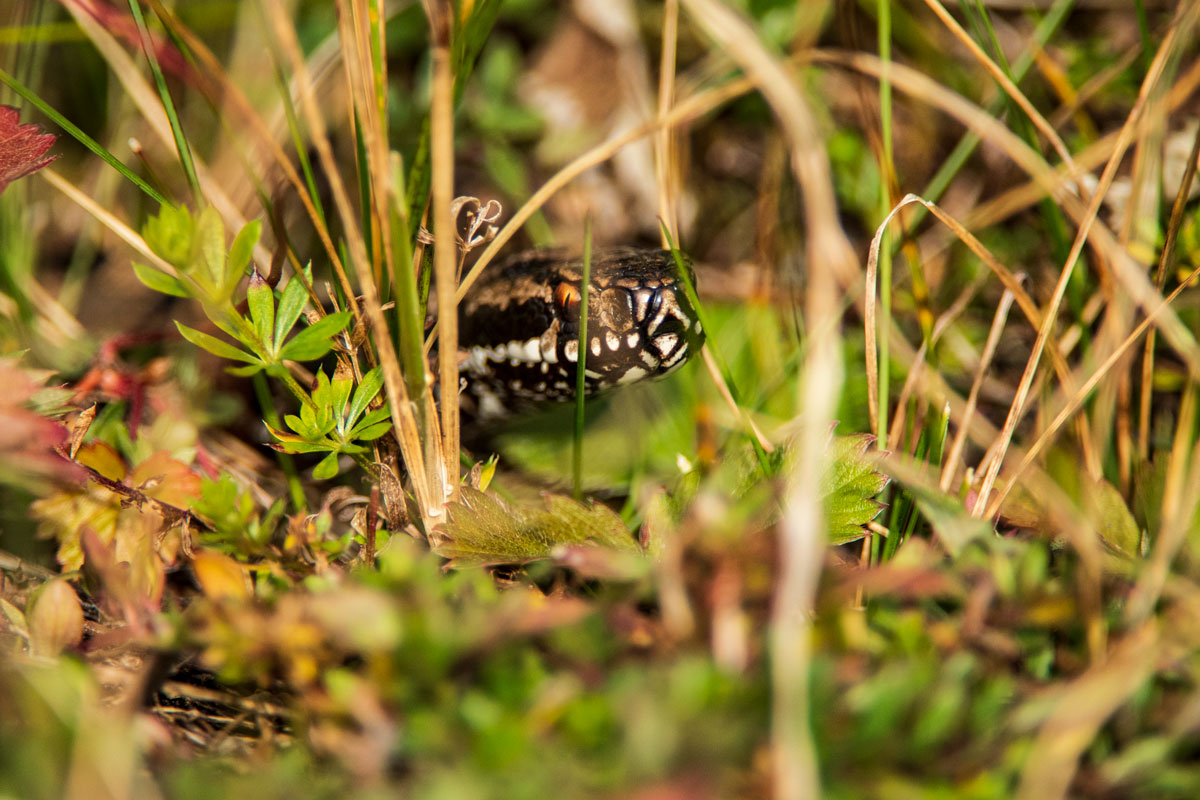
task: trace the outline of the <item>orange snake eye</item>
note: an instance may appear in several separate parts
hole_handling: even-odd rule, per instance
[[[554,301],[556,305],[565,311],[572,314],[577,314],[581,298],[580,290],[576,287],[568,283],[559,283],[554,290]]]

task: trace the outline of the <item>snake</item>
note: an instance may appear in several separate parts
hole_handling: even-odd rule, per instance
[[[580,348],[583,259],[564,250],[539,249],[518,253],[482,275],[459,306],[460,390],[468,408],[481,420],[494,419],[542,404],[575,399]],[[591,253],[588,284],[586,341],[583,345],[585,396],[599,395],[628,384],[664,376],[682,365],[703,346],[705,332],[695,309],[689,301],[673,252],[624,246],[597,250]],[[695,286],[692,264],[685,257],[681,260],[691,284]]]

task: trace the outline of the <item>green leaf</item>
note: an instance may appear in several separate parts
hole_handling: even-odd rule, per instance
[[[364,375],[355,390],[352,403],[346,415],[348,423],[352,426],[365,409],[369,403],[379,392],[383,384],[381,367],[376,367]]]
[[[301,314],[308,300],[308,294],[304,283],[299,276],[294,275],[285,284],[281,291],[275,326],[274,342],[277,346],[284,341]],[[304,276],[311,283],[311,264],[305,268]]]
[[[229,251],[225,274],[224,285],[230,288],[230,294],[246,273],[251,259],[254,247],[260,238],[261,230],[261,223],[258,219],[244,225],[235,238]]]
[[[351,319],[351,312],[341,311],[327,316],[300,332],[283,346],[279,352],[279,358],[297,361],[307,361],[319,358],[327,353],[332,347],[331,338],[343,329]]]
[[[135,262],[132,265],[136,276],[144,285],[153,290],[168,295],[179,297],[189,297],[190,295],[185,285],[177,278],[163,271]]]
[[[935,533],[951,555],[957,554],[970,542],[977,539],[985,539],[993,534],[992,524],[987,520],[974,517],[969,514],[958,498],[926,487],[906,482],[905,488],[914,499],[918,509],[929,522]]]
[[[357,437],[357,432],[364,430],[367,428],[388,420],[390,416],[390,411],[386,406],[374,410],[365,415],[351,430],[352,437]]]
[[[829,543],[835,545],[854,541],[866,535],[865,526],[881,512],[883,505],[874,499],[887,485],[889,478],[876,471],[870,461],[862,456],[875,437],[865,435],[836,437],[832,443],[833,457],[822,484]]]
[[[327,396],[327,406],[331,412],[331,416],[335,417],[340,424],[344,424],[346,410],[353,385],[353,381],[348,378],[331,381],[330,391]]]
[[[252,322],[260,343],[268,352],[274,352],[274,344],[271,338],[274,325],[274,299],[273,290],[259,274],[256,270],[251,277],[247,291],[247,303]]]
[[[618,515],[606,506],[599,504],[583,505],[563,495],[543,494],[544,507],[508,504],[500,498],[463,486],[461,502],[449,505],[447,522],[437,528],[430,542],[438,554],[450,559],[452,566],[476,566],[527,562],[550,557],[560,546],[591,545],[622,551],[641,552],[638,544]]]
[[[193,344],[213,354],[223,358],[242,361],[261,367],[263,362],[258,357],[245,352],[228,343],[210,335],[176,322],[177,327],[184,338]]]
[[[1086,493],[1085,501],[1099,533],[1107,543],[1127,557],[1136,558],[1141,555],[1141,532],[1121,493],[1109,481],[1101,480],[1092,484],[1091,490]]]
[[[332,478],[338,474],[338,454],[332,452],[319,462],[313,470],[312,475],[314,479],[321,480]]]
[[[262,363],[240,367],[227,367],[226,372],[237,377],[250,377],[260,372],[265,368]]]
[[[173,266],[182,269],[187,265],[190,259],[195,229],[195,223],[187,207],[168,205],[161,206],[158,214],[149,218],[142,229],[143,237],[152,250]]]
[[[233,286],[226,291],[224,283],[226,256],[225,231],[224,225],[218,212],[210,206],[204,208],[197,217],[191,255],[187,266],[184,271],[201,285],[209,290],[213,301],[220,303],[232,296]]]
[[[391,421],[386,421],[358,428],[352,433],[351,438],[364,441],[372,441],[382,436],[390,430],[392,426]]]
[[[264,423],[269,433],[280,442],[273,446],[277,449],[281,449],[285,452],[296,453],[324,452],[335,450],[333,443],[325,441],[311,441],[309,437],[283,432],[273,427],[268,423]],[[290,419],[285,419],[290,427],[294,422],[300,422],[295,416],[289,415]]]

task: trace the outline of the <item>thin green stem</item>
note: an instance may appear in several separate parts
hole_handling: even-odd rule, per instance
[[[138,29],[142,47],[148,62],[162,103],[170,125],[180,161],[191,189],[194,201],[199,208],[203,203],[203,197],[190,146],[185,136],[158,60],[149,31],[142,13],[138,0],[127,0]]]
[[[306,508],[306,501],[294,458],[288,453],[276,452],[276,458],[286,478],[289,496],[294,511],[301,512]],[[283,426],[273,401],[266,378],[261,372],[252,376],[252,387],[264,420],[275,430],[282,430]]]
[[[573,442],[573,478],[574,498],[581,501],[583,496],[582,485],[583,433],[584,425],[587,347],[588,310],[592,239],[591,219],[589,214],[585,220],[584,229],[584,241],[580,295],[580,321],[579,325],[577,358],[575,412]]]

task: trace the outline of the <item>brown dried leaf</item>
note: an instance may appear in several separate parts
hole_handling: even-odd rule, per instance
[[[75,458],[86,434],[97,414],[97,404],[93,403],[90,407],[81,412],[70,425],[70,443],[69,452],[71,458]]]

